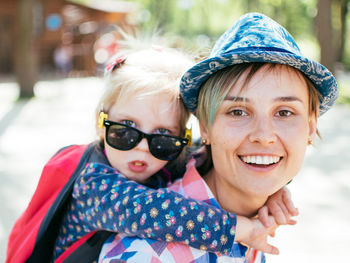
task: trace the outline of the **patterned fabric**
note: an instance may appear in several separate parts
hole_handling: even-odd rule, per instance
[[[247,247],[237,243],[233,244],[231,252],[229,256],[216,252],[208,252],[207,247],[201,246],[199,250],[182,243],[174,242],[169,243],[150,239],[143,239],[136,237],[131,237],[126,234],[117,234],[111,236],[104,245],[101,251],[99,263],[126,262],[140,262],[144,263],[167,262],[176,262],[180,263],[193,262],[235,262],[239,263],[248,262],[265,262],[264,254],[254,249],[247,251]],[[160,222],[164,221],[169,222],[181,222],[175,232],[169,230],[166,236],[167,241],[174,241],[176,237],[183,236],[185,229],[190,230],[195,230],[195,226],[199,224],[202,226],[199,230],[193,231],[186,243],[190,243],[192,239],[210,239],[221,229],[220,221],[215,221],[213,225],[210,219],[215,216],[218,211],[219,205],[208,187],[195,168],[195,162],[193,158],[187,165],[187,170],[184,177],[171,186],[170,189],[178,192],[185,196],[189,196],[198,200],[211,204],[217,208],[206,211],[198,207],[194,207],[191,212],[192,216],[189,220],[183,220],[182,217],[185,210],[181,210],[175,213],[169,208],[165,208],[169,216],[165,216],[163,220],[159,218]],[[226,244],[229,237],[223,234],[218,238],[213,239],[211,246],[215,247],[219,244]],[[225,226],[228,216],[221,217]],[[232,228],[232,236],[235,229]]]
[[[87,233],[97,230],[104,230],[123,233],[129,235],[166,241],[174,241],[183,242],[197,248],[205,248],[211,251],[218,251],[225,254],[230,254],[235,234],[236,216],[212,205],[209,201],[201,202],[191,198],[187,198],[166,188],[152,189],[129,180],[110,167],[99,163],[90,163],[82,172],[75,183],[71,202],[64,218],[56,244],[53,259],[57,258],[71,245]],[[189,224],[194,217],[203,219],[193,225]],[[203,228],[211,231],[210,235],[201,232]]]
[[[202,84],[214,73],[226,67],[242,63],[265,62],[283,64],[288,65],[297,69],[306,75],[313,83],[323,97],[320,101],[320,114],[326,112],[334,103],[338,96],[338,90],[336,81],[332,74],[322,65],[303,56],[294,40],[287,30],[273,20],[266,16],[258,13],[250,13],[243,16],[228,30],[222,35],[216,43],[208,59],[198,63],[186,72],[183,76],[180,85],[181,92],[183,100],[188,109],[193,112],[197,108],[199,90]]]

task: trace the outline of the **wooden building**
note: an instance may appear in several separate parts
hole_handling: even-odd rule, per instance
[[[87,75],[95,74],[96,63],[94,57],[94,44],[98,38],[107,33],[113,31],[117,27],[135,27],[137,22],[134,18],[138,11],[138,7],[135,3],[122,1],[100,0],[91,1],[88,5],[81,5],[65,0],[35,0],[32,11],[34,15],[32,29],[33,39],[38,57],[39,71],[42,73],[55,71],[55,54],[58,54],[57,50],[63,46],[68,47],[71,52],[72,60],[72,70]],[[14,72],[14,47],[16,32],[16,25],[15,20],[18,13],[17,9],[19,1],[13,0],[1,0],[0,17],[0,74]]]

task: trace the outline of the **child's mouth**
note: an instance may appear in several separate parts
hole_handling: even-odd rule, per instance
[[[147,167],[147,163],[143,161],[135,160],[137,161],[132,161],[128,163],[128,166],[131,171],[139,173],[145,171]]]
[[[136,166],[142,166],[145,164],[142,162],[136,161],[132,163]]]

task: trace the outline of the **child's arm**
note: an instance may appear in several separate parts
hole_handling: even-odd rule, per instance
[[[267,236],[274,236],[276,228],[280,225],[290,224],[291,225],[297,224],[295,220],[291,219],[292,216],[298,216],[298,209],[293,205],[290,192],[285,186],[274,194],[270,196],[263,207],[259,209],[257,218],[248,218],[237,215],[236,236],[234,241],[242,243],[266,253],[275,254],[280,254],[277,248],[267,243]]]
[[[282,225],[288,224],[291,225],[295,225],[296,221],[290,218],[299,214],[298,209],[294,205],[291,198],[291,194],[287,187],[284,187],[269,197],[264,206],[260,208],[258,213],[259,219],[265,227],[269,227],[269,215],[273,216],[277,224]]]
[[[275,247],[267,243],[267,236],[274,236],[275,231],[278,226],[272,216],[268,216],[266,220],[268,221],[269,227],[264,226],[259,219],[255,218],[248,218],[241,216],[237,215],[236,237],[236,242],[238,242],[261,251],[265,253],[274,254],[279,254],[279,250]]]
[[[97,230],[105,230],[124,233],[143,238],[150,238],[167,241],[183,242],[193,247],[230,254],[235,236],[236,216],[207,204],[181,195],[168,189],[150,189],[127,179],[108,166],[94,163],[88,166],[78,178],[73,190],[73,200],[76,216],[85,223],[90,231]]]

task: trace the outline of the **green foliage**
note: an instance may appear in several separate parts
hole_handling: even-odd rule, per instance
[[[340,82],[339,83],[339,99],[338,97],[337,103],[342,104],[346,104],[350,105],[350,80],[346,81],[344,80]]]
[[[86,4],[91,1],[89,0],[68,0],[68,2],[71,2],[81,4]]]
[[[146,32],[150,33],[157,32],[161,35],[168,37],[178,45],[183,45],[188,48],[193,49],[204,48],[212,46],[213,42],[243,14],[249,12],[258,12],[263,13],[271,17],[284,26],[294,37],[301,46],[306,45],[308,50],[312,51],[310,56],[318,60],[319,56],[319,48],[317,40],[314,19],[317,13],[317,4],[319,0],[123,0],[140,3],[140,11],[138,15],[139,28],[142,32]],[[332,14],[335,33],[334,35],[335,49],[340,50],[339,45],[340,33],[340,3],[346,2],[350,2],[350,0],[337,0],[333,2]],[[346,68],[350,68],[350,57],[345,46],[344,53],[340,57]],[[68,0],[82,3],[91,1],[93,0]]]
[[[345,50],[345,53],[343,61],[343,66],[346,71],[350,71],[350,52],[347,50]]]
[[[234,23],[239,16],[247,12],[259,12],[264,13],[270,16],[286,27],[296,38],[310,38],[313,34],[312,20],[316,13],[316,0],[237,0],[137,0],[133,0],[142,6],[141,17],[141,30],[152,31],[156,28],[161,32],[169,32],[172,34],[179,35],[192,41],[198,36],[207,36],[210,40],[215,39]]]

